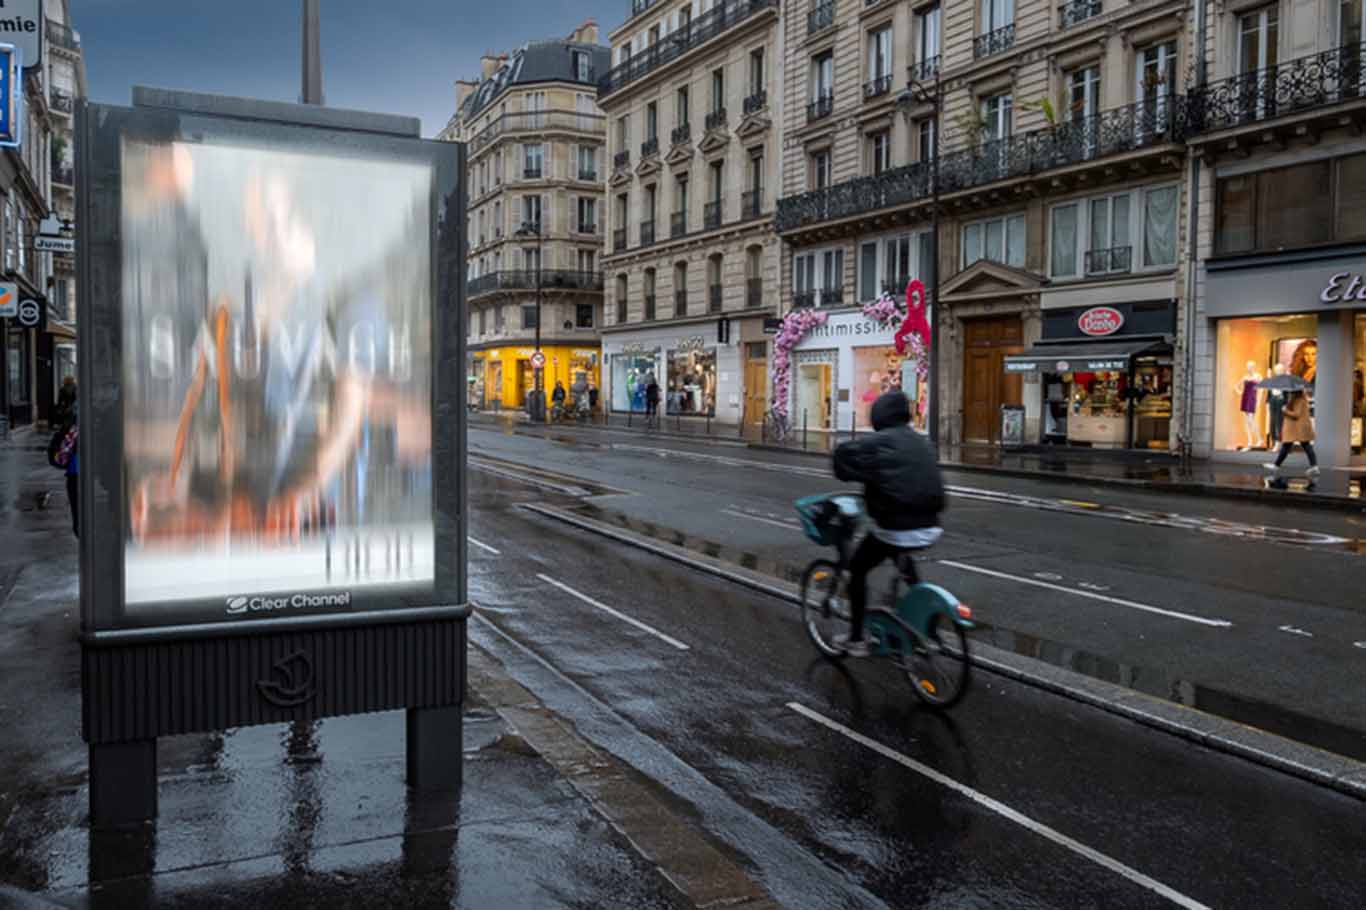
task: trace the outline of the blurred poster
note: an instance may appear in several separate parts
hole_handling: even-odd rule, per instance
[[[155,611],[158,604],[222,597],[227,615],[349,607],[352,592],[385,585],[431,588],[434,576],[431,420],[431,242],[433,169],[429,164],[229,141],[165,142],[125,139],[122,147],[123,375],[126,503],[125,600],[129,613]]]

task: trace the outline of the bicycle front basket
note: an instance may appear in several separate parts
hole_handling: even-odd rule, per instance
[[[839,515],[838,510],[830,506],[830,493],[800,498],[793,504],[801,520],[805,536],[817,544],[824,546],[833,546],[840,537],[836,521]]]

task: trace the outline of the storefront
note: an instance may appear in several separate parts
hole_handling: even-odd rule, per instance
[[[744,392],[739,333],[719,320],[610,334],[604,338],[603,349],[608,384],[607,397],[611,410],[620,413],[642,413],[646,410],[645,389],[652,378],[659,387],[661,411],[670,416],[712,418],[724,424],[736,424],[741,420]],[[733,334],[733,340],[722,340]]]
[[[825,324],[813,327],[795,346],[792,359],[792,386],[791,419],[794,429],[849,431],[852,427],[867,428],[871,426],[870,411],[873,402],[884,392],[901,389],[911,400],[914,427],[925,432],[928,407],[928,384],[919,381],[919,363],[897,352],[894,339],[898,323],[880,324],[857,311],[831,314]]]
[[[471,351],[468,369],[469,403],[481,409],[516,409],[524,407],[527,393],[535,388],[535,375],[532,363],[534,348],[527,346],[503,346]],[[542,351],[546,358],[543,380],[548,398],[558,380],[568,390],[580,376],[593,386],[600,388],[600,354],[597,348],[560,345],[542,345]]]
[[[1027,377],[1025,410],[1039,417],[1028,425],[1037,427],[1038,437],[1022,441],[1096,448],[1162,450],[1171,448],[1173,391],[1173,340],[1176,327],[1176,301],[1166,300],[1082,307],[1044,309],[1041,339],[1024,352],[1004,358],[1004,371]]]
[[[1363,463],[1363,428],[1366,417],[1366,249],[1346,256],[1339,250],[1274,257],[1244,257],[1207,262],[1206,312],[1216,357],[1208,389],[1212,422],[1210,445],[1216,457],[1263,460],[1278,444],[1284,395],[1257,388],[1262,379],[1279,374],[1293,374],[1308,383],[1319,462],[1327,468]]]

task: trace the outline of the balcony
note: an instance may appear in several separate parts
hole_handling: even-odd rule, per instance
[[[51,180],[53,184],[67,188],[74,188],[74,167],[69,164],[64,164],[54,161],[51,168]]]
[[[746,117],[766,108],[768,102],[766,89],[759,89],[744,99],[743,106],[743,111]]]
[[[613,230],[613,252],[621,252],[627,249],[627,232],[625,228],[619,228]]]
[[[908,77],[911,82],[922,83],[933,81],[938,76],[941,65],[941,56],[937,54],[913,64],[908,67]]]
[[[675,290],[675,298],[674,313],[675,317],[682,317],[687,315],[687,290]]]
[[[703,229],[708,231],[718,229],[721,224],[721,214],[722,204],[720,200],[716,200],[705,204],[703,216]]]
[[[902,299],[908,285],[912,276],[906,275],[900,275],[889,279],[884,279],[881,283],[881,289],[884,294],[888,294],[897,299]]]
[[[886,95],[890,91],[892,84],[892,78],[890,74],[881,76],[864,83],[863,90],[864,99],[869,100]]]
[[[615,153],[613,160],[614,170],[619,171],[630,168],[630,155],[628,149]]]
[[[671,214],[670,236],[675,238],[682,236],[687,233],[687,211],[676,211]]]
[[[705,119],[705,127],[708,132],[725,128],[727,124],[727,110],[723,107],[708,113]]]
[[[818,4],[808,12],[808,35],[813,35],[833,26],[835,19],[836,3],[832,0],[827,0]]]
[[[641,146],[640,152],[642,160],[657,156],[659,151],[659,141],[657,135],[644,141]]]
[[[656,319],[656,297],[654,294],[644,295],[644,319],[647,321],[652,321]]]
[[[597,233],[597,227],[596,223],[590,222],[580,222],[577,227],[577,232],[581,234],[594,235]]]
[[[1013,23],[996,30],[979,36],[974,39],[974,59],[980,59],[992,56],[1008,50],[1013,46],[1015,38],[1015,26]]]
[[[723,306],[723,289],[721,284],[710,284],[708,291],[708,311],[711,313],[718,313],[722,312]]]
[[[1355,43],[1318,54],[1289,60],[1268,68],[1211,83],[1190,93],[1187,100],[1191,134],[1196,135],[1261,123],[1347,102],[1366,100],[1366,44]]]
[[[793,294],[792,303],[793,309],[807,309],[816,306],[816,292],[812,291],[799,291]]]
[[[603,115],[561,110],[518,112],[503,115],[493,121],[470,140],[469,151],[473,154],[504,135],[551,130],[561,130],[602,135],[606,132],[605,119]]]
[[[524,180],[538,180],[542,178],[543,174],[542,168],[538,166],[532,167],[524,167],[522,174]]]
[[[74,113],[74,95],[54,87],[49,91],[49,105],[52,110],[69,117]]]
[[[64,50],[76,53],[80,53],[81,47],[78,35],[67,26],[47,19],[46,26],[46,38],[49,43]]]
[[[671,142],[672,146],[678,146],[686,144],[691,140],[691,130],[690,123],[684,123],[672,129],[671,138]]]
[[[818,307],[834,307],[842,305],[843,299],[842,287],[800,291],[793,295],[793,308],[798,309]]]
[[[833,112],[833,92],[827,91],[809,103],[807,107],[807,121],[812,122],[827,117]]]
[[[1072,0],[1059,6],[1059,29],[1065,29],[1074,26],[1099,15],[1102,11],[1102,0]]]
[[[631,15],[634,16],[644,12],[654,6],[657,0],[632,0],[631,8],[632,12]]]
[[[496,291],[521,291],[537,289],[538,270],[532,269],[494,271],[467,282],[467,296],[471,298]],[[550,291],[557,290],[601,292],[604,287],[603,273],[595,271],[563,270],[539,270],[540,289]]]
[[[1030,177],[1044,172],[1150,148],[1160,148],[1182,142],[1190,131],[1191,119],[1184,96],[1167,95],[1055,126],[958,149],[941,155],[938,168],[941,194],[959,193],[1002,181]],[[827,221],[843,219],[888,208],[927,202],[931,191],[929,162],[919,162],[870,176],[859,177],[821,189],[779,199],[774,224],[781,234]]]
[[[761,278],[748,278],[746,284],[746,307],[750,309],[756,309],[762,307],[763,297],[763,283]]]
[[[1119,246],[1105,249],[1087,250],[1084,255],[1086,275],[1090,276],[1125,273],[1131,270],[1132,246]]]
[[[763,193],[762,189],[753,189],[742,194],[741,205],[741,220],[748,220],[760,217],[762,210]]]
[[[651,219],[641,221],[639,227],[639,240],[640,246],[648,246],[654,244],[655,240],[655,222],[652,217]]]
[[[580,168],[578,172],[578,180],[586,182],[598,182],[598,174],[596,169],[588,169]]]
[[[778,9],[778,0],[725,0],[691,21],[690,25],[677,31],[628,60],[614,67],[598,81],[598,91],[600,99],[659,70],[715,37],[739,25],[764,11]]]

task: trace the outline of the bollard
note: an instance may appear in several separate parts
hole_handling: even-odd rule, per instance
[[[802,414],[803,420],[803,432],[802,434],[803,450],[806,450],[808,446],[808,409],[803,408]]]
[[[851,440],[856,439],[857,433],[857,428],[856,424],[857,418],[857,412],[856,409],[851,411]]]

